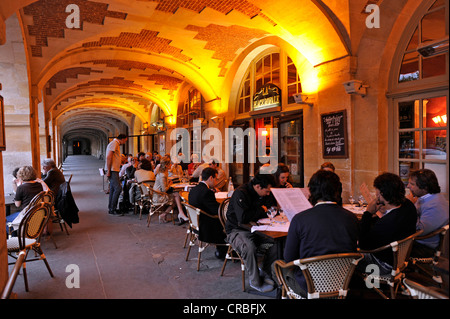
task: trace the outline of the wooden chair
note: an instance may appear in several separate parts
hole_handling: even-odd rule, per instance
[[[211,243],[204,242],[199,240],[198,236],[201,226],[199,221],[200,219],[200,215],[203,214],[211,218],[216,219],[220,217],[211,215],[198,208],[195,207],[183,201],[182,204],[185,208],[188,214],[189,222],[191,230],[188,250],[186,256],[186,261],[188,261],[190,252],[192,246],[194,246],[196,241],[198,244],[198,253],[197,272],[200,268],[201,254]],[[213,245],[218,245],[217,243]]]
[[[407,278],[405,278],[404,280],[403,278],[403,283],[410,292],[412,299],[449,299],[449,296],[442,290],[438,288],[434,287],[427,287],[420,284]]]
[[[226,243],[227,247],[227,251],[221,271],[221,276],[223,276],[227,262],[230,260],[234,262],[239,261],[240,261],[241,266],[242,278],[242,290],[245,291],[245,266],[243,260],[238,252],[234,249],[230,243]],[[227,219],[226,214],[228,209],[230,198],[226,198],[220,205],[219,210],[219,218],[221,223],[223,227],[224,233],[225,231],[225,224]]]
[[[373,281],[377,283],[390,285],[390,297],[395,300],[395,298],[399,287],[405,275],[404,271],[408,265],[409,258],[413,242],[416,237],[420,235],[423,231],[421,230],[401,240],[397,241],[391,243],[373,250],[360,250],[362,254],[368,253],[373,254],[387,249],[392,250],[393,256],[392,274],[382,275],[360,273],[364,280],[369,282]],[[374,290],[381,296],[386,299],[390,299],[377,285],[371,285]]]
[[[426,267],[429,266],[436,265],[441,254],[444,242],[445,235],[449,228],[448,224],[443,227],[436,230],[426,235],[416,237],[416,240],[427,239],[433,237],[437,235],[440,237],[438,246],[433,257],[426,258],[422,258],[410,257],[411,264],[424,272],[430,276],[436,283],[443,284],[442,278],[439,274],[432,270],[431,267]]]
[[[292,289],[287,282],[285,274],[290,268],[299,267],[305,277],[307,286],[307,299],[331,298],[338,299],[345,299],[347,295],[349,283],[356,267],[358,263],[364,256],[359,253],[337,253],[295,260],[288,263],[278,259],[274,264],[275,271],[278,281],[283,285],[283,295],[287,295],[291,299],[306,299]]]
[[[43,260],[52,278],[53,274],[40,245],[40,241],[42,233],[51,215],[51,206],[49,203],[41,202],[29,207],[19,226],[18,233],[18,237],[12,237],[7,240],[7,250],[10,257],[17,259],[17,254],[24,250],[26,254],[22,265],[25,287],[26,291],[29,291],[28,286],[26,267],[26,262],[29,262],[39,260]],[[28,259],[28,254],[30,250],[34,250],[37,255],[39,255],[39,258]],[[10,265],[16,263],[9,263]]]

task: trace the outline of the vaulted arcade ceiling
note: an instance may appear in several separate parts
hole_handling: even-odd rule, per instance
[[[129,124],[133,115],[143,123],[148,121],[154,107],[158,107],[175,120],[180,91],[189,84],[196,87],[208,101],[230,92],[223,92],[224,83],[234,76],[231,72],[233,64],[244,50],[261,39],[276,36],[296,48],[314,65],[351,54],[348,32],[348,9],[334,1],[308,0],[287,1],[253,0],[41,0],[20,0],[16,1],[2,0],[5,12],[17,5],[19,19],[23,26],[31,83],[52,119],[69,119],[75,110],[83,108],[87,111],[108,109],[123,118],[125,123]]]

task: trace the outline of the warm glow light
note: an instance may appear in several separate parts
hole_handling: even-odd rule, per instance
[[[268,135],[268,131],[266,130],[264,130],[261,132],[262,136],[267,136]]]
[[[432,119],[435,124],[437,124],[441,121],[440,116],[435,116],[437,117],[433,117]]]
[[[439,124],[441,123],[446,124],[447,122],[447,115],[444,115],[440,116],[436,116],[432,118],[432,119],[435,124]]]

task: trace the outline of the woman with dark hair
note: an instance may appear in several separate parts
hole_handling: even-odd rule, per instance
[[[155,180],[155,175],[152,169],[152,166],[150,161],[146,159],[144,159],[138,164],[138,168],[135,172],[134,175],[137,182],[137,183],[141,183],[145,181],[151,181]]]
[[[274,174],[276,185],[273,187],[278,188],[293,188],[292,184],[288,182],[290,176],[290,172],[289,167],[282,163],[278,164],[276,172]]]

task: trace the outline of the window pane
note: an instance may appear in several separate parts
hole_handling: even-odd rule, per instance
[[[262,70],[262,59],[256,62],[256,64],[255,75],[257,76],[261,76],[263,71]]]
[[[447,123],[446,102],[446,96],[442,97],[438,97],[423,100],[423,127],[432,128],[438,128],[440,127],[445,128]]]
[[[445,8],[431,13],[424,16],[422,20],[422,33],[421,42],[425,42],[440,39],[445,37]]]
[[[239,108],[238,113],[243,113],[244,111],[244,104],[243,106],[244,102],[244,99],[240,99],[239,102]]]
[[[250,97],[246,97],[245,100],[245,105],[244,112],[249,112],[251,107]]]
[[[271,56],[269,55],[265,57],[264,58],[264,68],[263,72],[268,72],[271,68],[271,64],[270,60]]]
[[[414,36],[412,36],[407,48],[406,51],[415,50],[416,50],[419,43],[418,36],[418,29],[417,27],[413,35]]]
[[[243,95],[248,96],[246,95],[250,95],[250,81],[246,81],[244,82]]]
[[[399,144],[400,148],[399,153],[399,158],[414,158],[418,159],[419,158],[420,136],[419,132],[399,132]]]
[[[404,55],[400,71],[399,82],[403,82],[416,80],[419,79],[419,55],[416,51],[411,53],[407,53]]]
[[[296,82],[297,78],[297,73],[296,68],[294,64],[290,64],[288,67],[288,76],[287,83],[290,84]]]
[[[426,131],[422,133],[424,133],[423,139],[424,143],[424,148],[422,153],[423,159],[437,159],[444,160],[447,158],[446,149],[446,130],[434,130],[430,131]]]
[[[272,68],[274,69],[278,69],[280,66],[280,55],[279,53],[276,53],[272,54]]]
[[[271,79],[270,75],[271,75],[270,73],[266,73],[265,75],[264,73],[264,79],[263,83],[266,84],[271,82]]]
[[[446,56],[447,55],[444,54],[440,55],[428,58],[424,58],[422,61],[422,78],[426,78],[434,76],[443,75],[446,73]]]
[[[418,113],[419,100],[414,100],[416,101],[411,101],[400,103],[399,104],[399,129],[416,128],[418,128],[419,124],[418,117],[419,111]]]
[[[280,87],[280,73],[279,69],[277,70],[275,70],[272,74],[272,83],[277,86]]]

